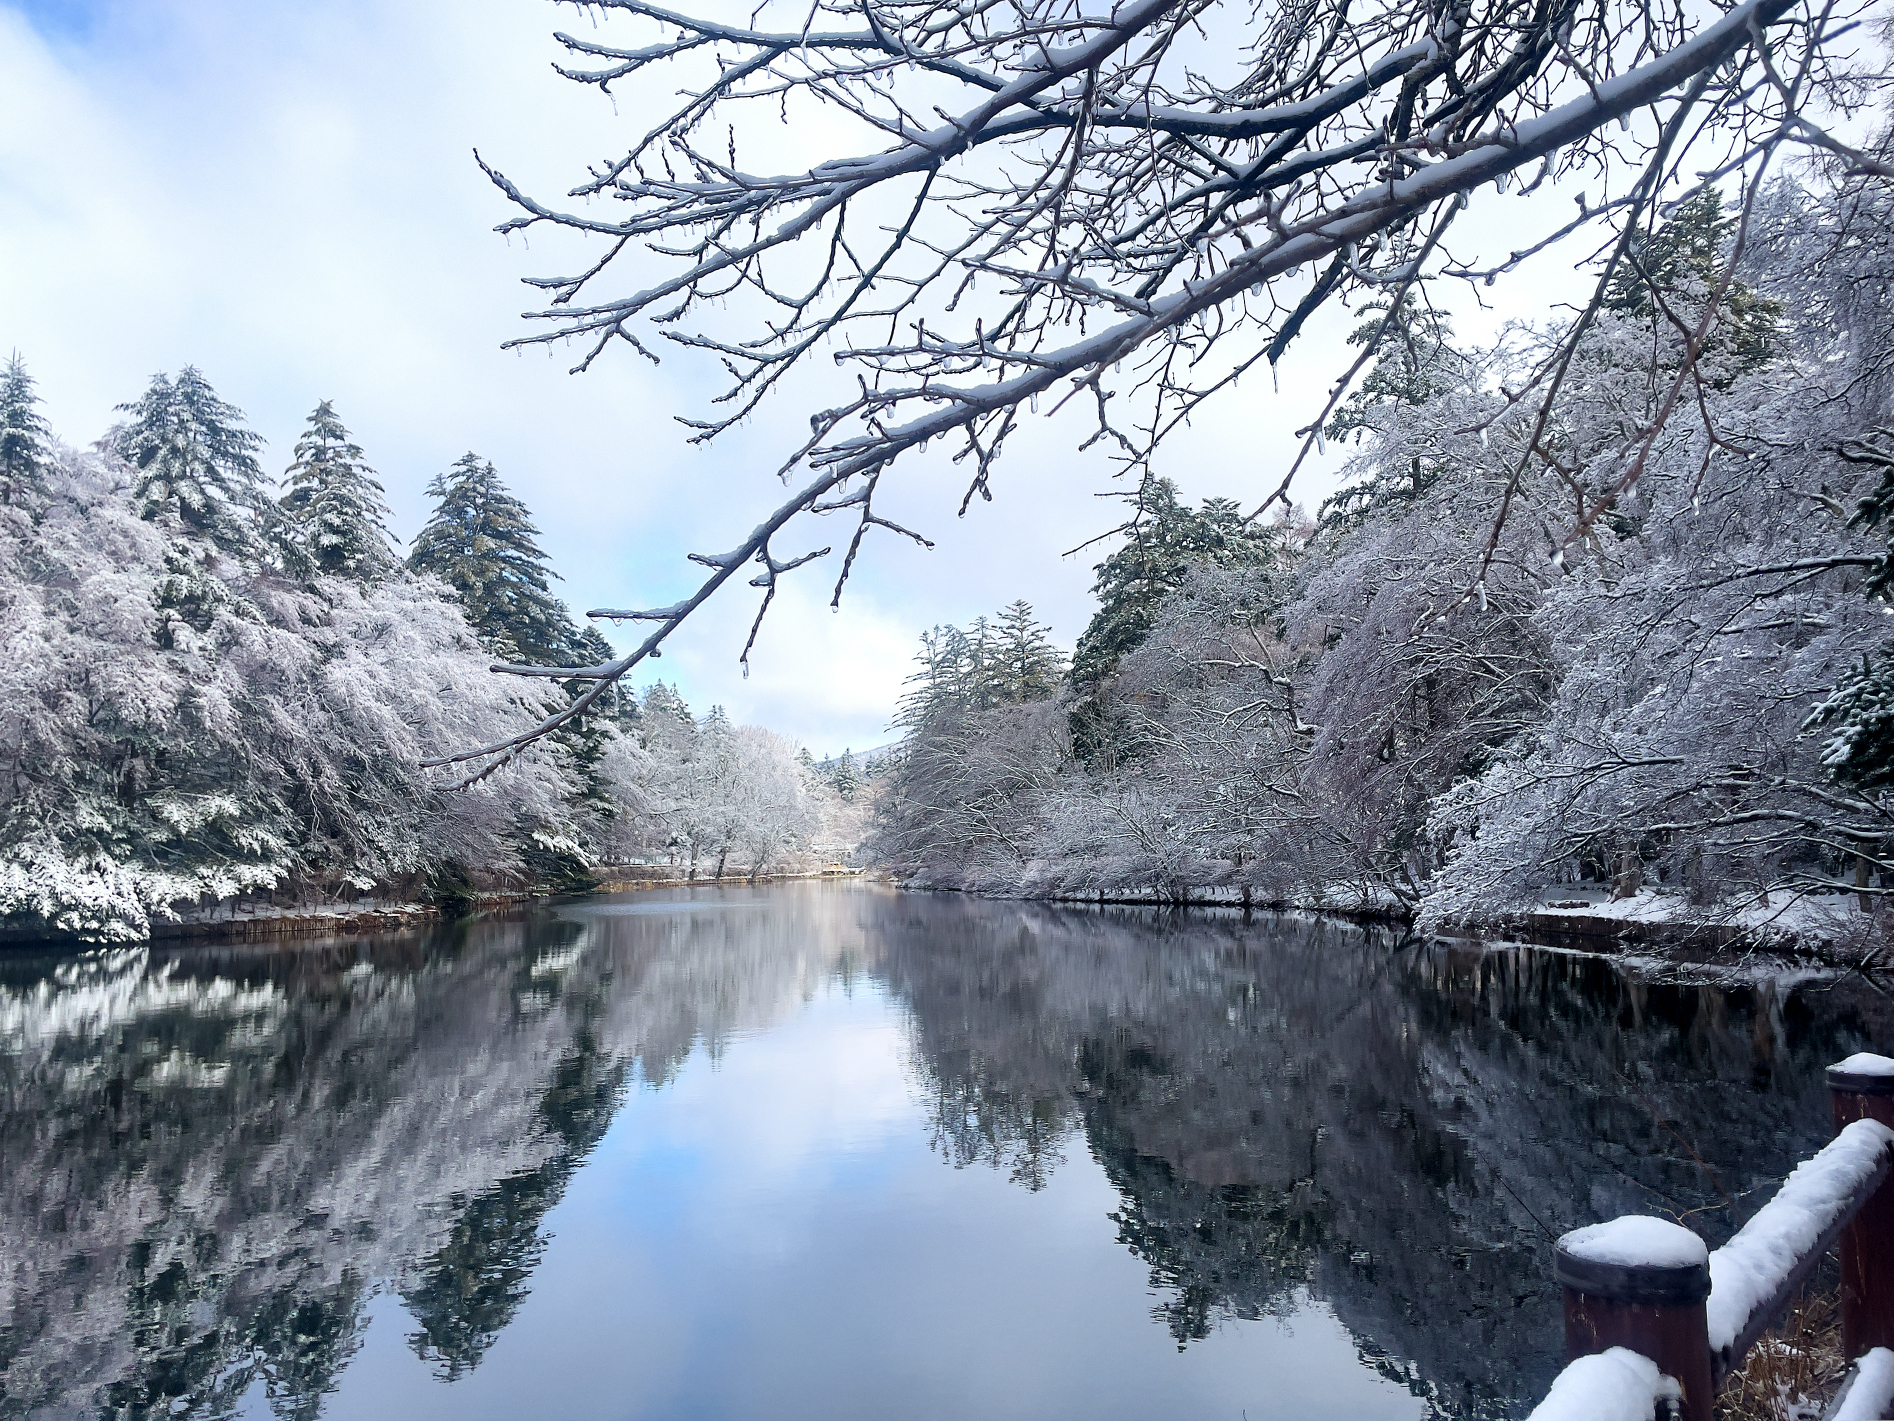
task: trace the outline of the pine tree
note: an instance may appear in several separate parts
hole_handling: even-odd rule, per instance
[[[389,515],[382,487],[328,401],[324,399],[308,417],[306,429],[294,448],[294,461],[286,472],[290,488],[280,502],[287,521],[288,540],[317,573],[348,578],[366,584],[386,575],[396,564],[386,524]]]
[[[1863,659],[1808,718],[1805,728],[1826,727],[1832,732],[1822,751],[1822,764],[1838,779],[1869,795],[1894,788],[1894,653],[1884,648]],[[1843,441],[1838,450],[1843,461],[1879,472],[1879,481],[1851,520],[1849,527],[1890,525],[1886,552],[1872,569],[1865,590],[1870,597],[1894,601],[1894,427],[1875,427],[1865,437]]]
[[[1004,703],[1018,704],[1048,699],[1056,693],[1064,671],[1063,659],[1048,639],[1049,627],[1034,623],[1032,606],[1021,598],[1001,611],[993,650],[994,680]]]
[[[646,750],[656,758],[675,760],[687,758],[693,751],[697,733],[697,724],[687,704],[674,688],[660,681],[646,688],[640,712],[642,739]]]
[[[132,417],[115,432],[114,449],[137,470],[131,494],[142,518],[150,520],[174,513],[189,531],[234,557],[262,561],[264,532],[275,523],[276,507],[267,494],[256,453],[264,441],[243,425],[243,412],[221,400],[196,367],[185,366],[174,380],[160,372],[140,400],[117,407]]]
[[[434,574],[456,591],[475,633],[497,656],[545,665],[570,664],[578,651],[578,634],[564,605],[549,592],[547,558],[535,541],[537,531],[524,504],[508,491],[492,465],[470,451],[430,483],[428,492],[436,501],[435,511],[415,541],[408,563],[411,570]]]
[[[1128,542],[1095,567],[1094,594],[1101,604],[1077,643],[1070,673],[1073,683],[1081,687],[1093,686],[1114,670],[1122,657],[1145,641],[1162,598],[1182,585],[1194,566],[1265,565],[1272,560],[1276,542],[1270,532],[1244,520],[1232,499],[1208,498],[1198,511],[1179,503],[1176,487],[1168,478],[1154,481],[1141,496],[1139,515]]]
[[[1445,314],[1420,303],[1413,292],[1406,293],[1391,320],[1387,320],[1388,302],[1367,306],[1370,318],[1349,334],[1348,344],[1361,347],[1380,336],[1376,360],[1370,371],[1330,421],[1326,437],[1338,441],[1372,426],[1367,411],[1392,402],[1416,406],[1465,382],[1469,367],[1466,357],[1453,347],[1451,321]]]
[[[969,650],[965,634],[951,625],[938,625],[920,635],[921,648],[914,658],[920,667],[903,682],[911,689],[905,691],[898,705],[895,724],[912,730],[918,728],[943,711],[964,705],[967,692]]]
[[[852,801],[862,783],[862,777],[855,763],[850,749],[846,748],[842,755],[831,768],[829,778],[831,785],[839,796],[846,801]]]
[[[13,353],[0,376],[0,500],[11,505],[27,494],[40,495],[45,492],[45,475],[50,463],[50,429],[35,407],[42,401],[18,351]]]
[[[1736,218],[1724,210],[1719,190],[1706,183],[1677,206],[1672,216],[1632,250],[1632,259],[1621,265],[1607,285],[1602,304],[1607,309],[1668,326],[1670,320],[1659,310],[1658,297],[1674,311],[1682,304],[1700,300],[1718,281],[1725,252],[1736,226]],[[1782,310],[1780,302],[1759,296],[1742,281],[1732,281],[1721,298],[1721,315],[1709,338],[1709,351],[1727,351],[1734,359],[1734,375],[1752,370],[1770,359]]]
[[[1421,304],[1408,292],[1385,331],[1381,329],[1388,305],[1369,306],[1371,318],[1348,336],[1350,345],[1364,345],[1380,335],[1379,353],[1373,368],[1329,423],[1326,435],[1335,441],[1375,431],[1375,411],[1390,405],[1417,407],[1438,396],[1470,384],[1473,364],[1452,345],[1451,322],[1445,314]],[[1329,529],[1356,527],[1373,508],[1409,503],[1423,495],[1444,471],[1444,463],[1414,457],[1400,470],[1385,470],[1379,464],[1368,478],[1342,489],[1323,502],[1319,523]]]

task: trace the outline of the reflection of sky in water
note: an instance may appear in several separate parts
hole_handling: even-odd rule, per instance
[[[1322,1305],[1303,1305],[1288,1322],[1227,1323],[1183,1352],[1153,1318],[1147,1267],[1117,1242],[1110,1213],[1123,1202],[1078,1138],[1036,1194],[981,1164],[955,1171],[928,1147],[928,1123],[904,1067],[906,1016],[878,991],[859,983],[851,993],[832,985],[775,1028],[731,1039],[714,1063],[700,1048],[663,1090],[636,1088],[544,1227],[552,1236],[525,1303],[477,1368],[454,1384],[439,1383],[403,1340],[415,1325],[396,1297],[375,1299],[364,1343],[323,1411],[329,1417],[791,1418],[1216,1417],[1413,1417],[1423,1404],[1363,1367],[1346,1332]],[[259,1390],[246,1415],[268,1416]]]

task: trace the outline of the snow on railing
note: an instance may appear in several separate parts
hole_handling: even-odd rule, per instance
[[[1846,1126],[1829,1145],[1790,1174],[1778,1192],[1729,1242],[1709,1255],[1712,1290],[1706,1306],[1709,1343],[1727,1370],[1754,1343],[1839,1238],[1842,1229],[1894,1169],[1894,1130],[1874,1119],[1859,1119]]]
[[[1863,1052],[1827,1069],[1836,1139],[1790,1174],[1777,1194],[1724,1247],[1711,1253],[1693,1232],[1667,1220],[1630,1216],[1570,1232],[1560,1239],[1554,1260],[1564,1296],[1568,1364],[1531,1420],[1651,1421],[1665,1403],[1684,1421],[1710,1421],[1715,1386],[1793,1299],[1824,1256],[1840,1245],[1844,1355],[1858,1359],[1826,1421],[1881,1421],[1894,1403],[1894,1059]]]
[[[1879,1421],[1887,1416],[1894,1401],[1894,1350],[1878,1346],[1859,1359],[1844,1381],[1823,1421]]]

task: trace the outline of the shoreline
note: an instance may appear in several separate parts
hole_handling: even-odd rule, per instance
[[[466,912],[451,912],[434,903],[366,901],[348,905],[282,907],[252,904],[246,912],[237,905],[223,903],[180,918],[154,922],[147,937],[109,942],[94,942],[67,935],[16,930],[0,930],[0,952],[156,945],[226,944],[392,932],[435,926],[469,917],[556,898],[581,900],[601,894],[679,887],[750,885],[794,880],[858,878],[862,871],[839,873],[828,870],[800,873],[687,878],[632,876],[622,865],[601,875],[597,887],[578,891],[550,890],[482,893],[474,896]]]
[[[1855,894],[1807,895],[1775,910],[1763,905],[1733,916],[1678,916],[1674,910],[1681,906],[1672,896],[1646,892],[1624,900],[1572,901],[1481,918],[1448,918],[1429,925],[1423,935],[1434,940],[1480,946],[1521,945],[1632,962],[1644,967],[1672,967],[1714,971],[1756,967],[1760,958],[1774,966],[1814,966],[1841,972],[1894,970],[1894,949],[1862,942],[1850,929],[1872,921],[1858,910]],[[962,889],[915,880],[892,880],[908,891],[955,892],[995,899],[1093,907],[1188,908],[1319,916],[1414,934],[1418,914],[1407,905],[1391,902],[1346,904],[1256,896],[1250,889],[1224,885],[1142,890],[1112,889],[1078,893],[1025,894]]]
[[[779,882],[871,879],[908,891],[956,893],[999,900],[1091,907],[1181,908],[1318,916],[1410,934],[1417,917],[1404,903],[1340,903],[1258,897],[1249,889],[1228,885],[1036,895],[985,891],[897,879],[876,870],[820,870],[778,874],[678,877],[669,865],[630,865],[607,870],[592,889],[577,892],[527,891],[480,894],[464,914],[421,902],[261,908],[245,913],[219,905],[201,915],[156,923],[145,939],[109,944],[88,943],[65,936],[0,932],[0,951],[110,946],[220,944],[359,935],[417,929],[554,898],[581,901],[599,895],[671,888],[754,886]],[[1883,971],[1894,967],[1894,955],[1840,930],[1850,919],[1825,902],[1826,913],[1792,912],[1804,899],[1777,911],[1751,911],[1752,921],[1671,916],[1676,905],[1663,895],[1645,894],[1630,900],[1561,903],[1488,918],[1444,919],[1425,930],[1435,940],[1477,946],[1521,945],[1637,963],[1644,967],[1725,971],[1735,968],[1813,966],[1839,971]],[[1831,895],[1849,906],[1851,895]]]

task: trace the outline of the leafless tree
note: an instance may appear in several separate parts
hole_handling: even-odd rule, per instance
[[[579,340],[584,370],[617,339],[652,358],[652,336],[718,358],[730,376],[713,417],[686,421],[707,441],[746,417],[814,352],[825,352],[852,377],[776,471],[793,492],[729,552],[690,554],[708,572],[694,594],[669,607],[592,613],[655,625],[626,657],[556,675],[591,679],[594,688],[526,735],[452,755],[477,770],[583,711],[742,568],[763,595],[746,656],[782,575],[832,550],[784,549],[804,515],[840,514],[853,522],[835,586],[837,598],[870,528],[926,540],[875,512],[878,486],[903,455],[947,439],[967,473],[960,508],[987,496],[996,458],[1026,412],[1075,400],[1096,412],[1091,438],[1141,478],[1158,443],[1207,399],[1283,353],[1317,309],[1352,292],[1380,291],[1392,312],[1418,283],[1444,276],[1488,283],[1529,254],[1596,221],[1628,233],[1705,174],[1750,173],[1781,144],[1817,145],[1873,165],[1813,121],[1863,98],[1835,43],[1855,24],[1845,0],[1596,0],[1281,0],[1242,7],[1209,0],[817,0],[779,29],[686,15],[640,0],[597,0],[583,8],[611,22],[588,36],[561,34],[571,80],[600,88],[682,79],[677,104],[624,154],[591,166],[571,208],[546,204],[482,162],[519,212],[501,231],[554,227],[594,239],[594,257],[569,274],[528,278],[551,299],[516,345]],[[1477,271],[1454,255],[1449,228],[1481,186],[1570,187],[1586,183],[1570,221],[1531,206],[1540,232],[1498,266]],[[750,111],[836,146],[800,172],[751,172],[737,152],[756,132]],[[1300,434],[1305,454],[1375,342]],[[1549,407],[1564,365],[1555,359],[1529,388]],[[1300,455],[1270,501],[1286,498]]]

